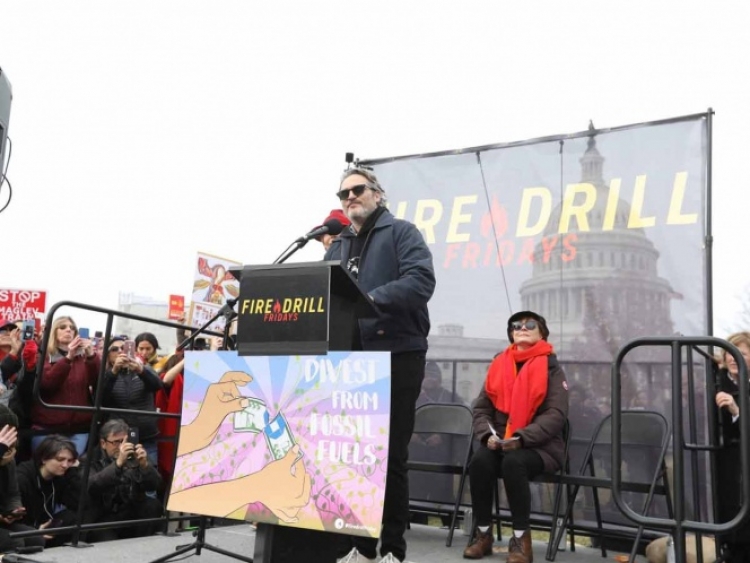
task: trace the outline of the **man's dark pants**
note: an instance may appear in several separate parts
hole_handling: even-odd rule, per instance
[[[403,562],[406,554],[406,543],[404,536],[409,521],[409,489],[407,464],[409,443],[413,432],[415,419],[415,405],[420,392],[425,369],[425,352],[405,352],[391,355],[391,397],[389,451],[380,553],[384,557],[388,552]],[[352,537],[353,544],[364,557],[376,558],[377,539]]]

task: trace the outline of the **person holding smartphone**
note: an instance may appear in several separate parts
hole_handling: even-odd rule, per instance
[[[26,510],[22,503],[17,477],[15,458],[17,443],[18,419],[5,405],[0,405],[0,553],[24,547],[38,546],[44,548],[45,540],[41,537],[11,538],[9,533],[16,532],[30,531],[35,529],[22,523]]]
[[[146,451],[140,443],[132,443],[136,438],[127,423],[120,419],[111,419],[101,427],[99,447],[95,450],[90,462],[88,489],[93,520],[97,522],[106,522],[152,518],[159,518],[162,513],[162,503],[156,499],[148,496],[148,492],[159,488],[161,480],[158,472],[149,460]],[[94,542],[151,535],[160,529],[160,524],[149,523],[131,527],[92,531],[86,540]],[[89,463],[84,457],[81,463]]]
[[[54,320],[51,328],[40,386],[40,394],[45,403],[59,405],[92,406],[91,389],[96,389],[100,367],[100,358],[94,351],[91,340],[81,338],[76,324],[70,316],[63,316]],[[57,433],[66,436],[74,442],[79,456],[85,452],[92,415],[90,412],[51,409],[43,406],[39,403],[34,403],[31,410],[32,428],[39,431],[32,439],[32,450],[36,448],[48,433]]]
[[[162,381],[152,367],[137,355],[137,345],[132,341],[125,340],[120,337],[112,337],[107,348],[107,367],[103,380],[102,403],[105,407],[129,409],[147,412],[155,412],[155,394],[164,388]],[[140,440],[154,466],[158,461],[157,438],[159,434],[158,419],[153,416],[132,414],[120,416],[130,427],[139,428]],[[132,348],[130,353],[125,348]]]
[[[29,327],[33,325],[34,321],[22,321],[15,323],[0,320],[0,374],[2,374],[2,382],[8,389],[0,399],[0,403],[5,404],[17,415],[19,423],[18,452],[17,456],[19,460],[28,459],[31,454],[31,408],[33,400],[33,388],[38,358],[38,347],[33,334],[29,335]]]

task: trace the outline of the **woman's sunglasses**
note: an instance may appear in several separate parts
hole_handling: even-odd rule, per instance
[[[530,331],[535,330],[538,326],[538,322],[533,320],[529,320],[524,322],[515,322],[511,323],[511,327],[513,331],[519,331],[524,328]]]
[[[336,194],[341,201],[347,200],[351,191],[355,197],[361,196],[367,188],[371,188],[371,186],[367,184],[359,184],[347,189],[342,189]]]

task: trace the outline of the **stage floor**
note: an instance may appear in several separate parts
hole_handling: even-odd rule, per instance
[[[62,563],[99,563],[105,561],[109,563],[130,562],[145,563],[174,552],[175,547],[193,542],[192,533],[186,532],[176,537],[156,536],[102,543],[86,548],[61,547],[48,549],[41,553],[27,556],[36,561]],[[460,530],[456,531],[452,548],[445,547],[447,530],[421,525],[414,525],[407,531],[408,561],[415,563],[455,563],[463,560],[462,553],[468,538]],[[255,540],[255,532],[248,524],[210,529],[207,533],[207,542],[232,552],[252,557]],[[607,559],[603,559],[600,550],[578,546],[575,552],[559,551],[556,561],[560,563],[600,563],[604,561],[613,561],[614,552],[609,551]],[[182,556],[173,560],[207,563],[231,562],[231,558],[208,551],[202,551],[201,555]],[[535,561],[543,563],[546,545],[536,541],[534,547]],[[505,561],[505,553],[497,553],[484,559],[484,561]],[[645,557],[638,557],[635,561],[646,562]],[[507,546],[507,538],[503,538],[502,547]]]

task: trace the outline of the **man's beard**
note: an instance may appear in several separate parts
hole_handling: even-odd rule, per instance
[[[366,220],[377,208],[366,208],[361,205],[359,207],[353,210],[348,210],[347,215],[351,221],[356,223],[363,224]]]

